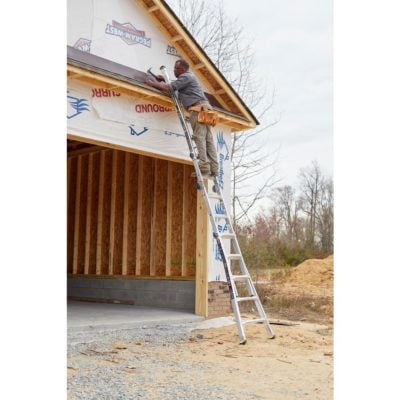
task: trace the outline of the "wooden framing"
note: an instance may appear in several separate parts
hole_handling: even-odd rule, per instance
[[[196,226],[197,194],[195,178],[190,176],[193,170],[191,166],[174,162],[116,150],[103,148],[96,152],[68,157],[67,171],[68,191],[68,224],[67,229],[68,246],[67,270],[70,274],[78,275],[154,277],[180,279],[194,279],[196,274],[196,246],[203,245],[196,242]]]

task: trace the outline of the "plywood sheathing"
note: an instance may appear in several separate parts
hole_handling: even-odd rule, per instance
[[[197,199],[195,178],[190,177],[193,168],[186,165],[115,150],[103,149],[96,152],[74,156],[68,159],[68,222],[67,231],[68,247],[67,269],[68,273],[79,275],[152,277],[185,279],[194,278],[196,271],[195,261],[196,257],[196,215]],[[168,258],[170,267],[166,268]],[[205,243],[198,242],[199,247]]]

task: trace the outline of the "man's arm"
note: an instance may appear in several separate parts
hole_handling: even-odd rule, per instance
[[[146,78],[145,83],[160,90],[167,92],[171,90],[170,85],[164,82],[158,82],[150,78]]]

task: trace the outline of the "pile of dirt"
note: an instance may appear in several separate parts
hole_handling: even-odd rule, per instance
[[[294,268],[284,282],[284,286],[286,290],[295,290],[295,289],[313,294],[319,296],[324,296],[333,297],[333,280],[334,270],[333,272],[334,259],[333,254],[324,259],[310,259],[305,261]]]

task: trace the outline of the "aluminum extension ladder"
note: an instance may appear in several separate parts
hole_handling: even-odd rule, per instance
[[[249,323],[264,323],[267,333],[267,337],[271,339],[275,337],[270,325],[243,258],[236,235],[226,208],[221,189],[215,176],[213,179],[214,185],[213,189],[215,193],[208,193],[204,184],[198,161],[197,152],[177,94],[171,88],[170,93],[176,107],[177,113],[185,134],[191,157],[197,177],[197,188],[201,191],[207,209],[213,232],[223,263],[230,295],[231,303],[234,313],[241,344],[246,344],[246,339],[244,328],[244,324]],[[258,312],[259,318],[243,321],[241,316],[239,302],[254,302]],[[219,210],[223,210],[222,214],[213,214],[210,199],[215,199],[220,202]],[[228,228],[228,232],[220,233],[216,221],[221,219],[225,221]],[[222,241],[224,239],[230,239],[233,252],[231,253],[227,252]],[[161,66],[160,69],[165,79],[166,83],[171,83],[165,66]],[[238,289],[246,294],[239,294]],[[238,288],[238,284],[243,286]]]

